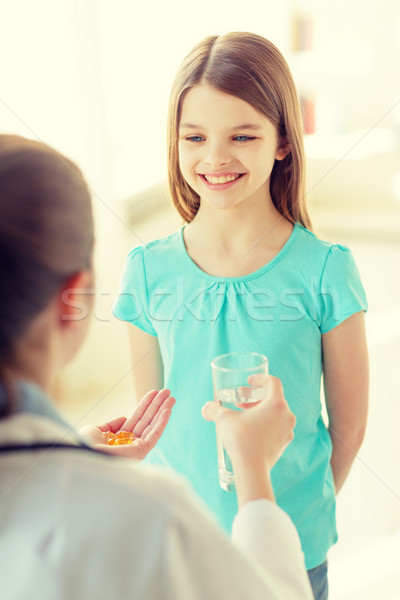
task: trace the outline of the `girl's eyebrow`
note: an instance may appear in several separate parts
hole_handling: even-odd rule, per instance
[[[237,131],[238,130],[246,129],[255,130],[259,130],[263,128],[261,127],[263,126],[252,123],[248,123],[246,124],[240,125],[233,128],[233,130]]]
[[[263,128],[261,127],[263,126],[252,123],[249,123],[237,126],[236,126],[232,128],[232,131],[236,131],[245,129],[248,130],[259,130]],[[186,123],[181,123],[179,126],[180,129],[201,129],[201,126],[196,124]]]
[[[198,129],[202,126],[198,125],[189,123],[181,123],[179,126],[180,129]]]

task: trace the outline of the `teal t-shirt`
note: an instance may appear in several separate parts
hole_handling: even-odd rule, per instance
[[[273,469],[271,476],[278,504],[289,514],[299,532],[308,570],[325,561],[328,549],[336,540],[334,483],[330,466],[331,440],[321,415],[321,383],[322,367],[321,336],[353,314],[367,308],[366,298],[352,254],[348,248],[322,241],[299,225],[295,225],[288,241],[277,255],[265,266],[243,277],[226,278],[207,275],[189,258],[183,239],[183,228],[170,236],[136,248],[128,255],[119,295],[114,306],[115,317],[130,322],[158,339],[164,366],[165,387],[169,388],[177,401],[167,428],[148,460],[166,463],[188,478],[197,492],[214,512],[228,531],[237,510],[236,493],[222,490],[218,482],[217,452],[214,427],[202,419],[201,406],[213,397],[210,363],[216,356],[230,352],[257,352],[268,356],[270,373],[281,379],[287,400],[297,419],[295,437]]]

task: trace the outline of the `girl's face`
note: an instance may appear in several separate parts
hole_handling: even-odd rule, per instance
[[[179,128],[179,166],[185,180],[199,195],[202,202],[218,209],[230,208],[246,201],[271,200],[269,188],[270,177],[275,160],[282,160],[287,154],[289,150],[280,146],[276,128],[268,119],[246,102],[232,95],[220,91],[209,85],[200,85],[190,89],[184,97]]]

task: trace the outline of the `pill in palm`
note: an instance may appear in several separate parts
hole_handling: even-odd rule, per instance
[[[104,436],[106,440],[109,445],[124,445],[131,444],[135,438],[134,432],[126,431],[120,431],[116,433],[109,431],[104,432]]]

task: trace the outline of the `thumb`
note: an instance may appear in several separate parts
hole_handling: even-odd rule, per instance
[[[204,419],[208,421],[213,421],[215,422],[218,418],[223,408],[214,401],[210,401],[205,404],[202,408],[201,412]]]

